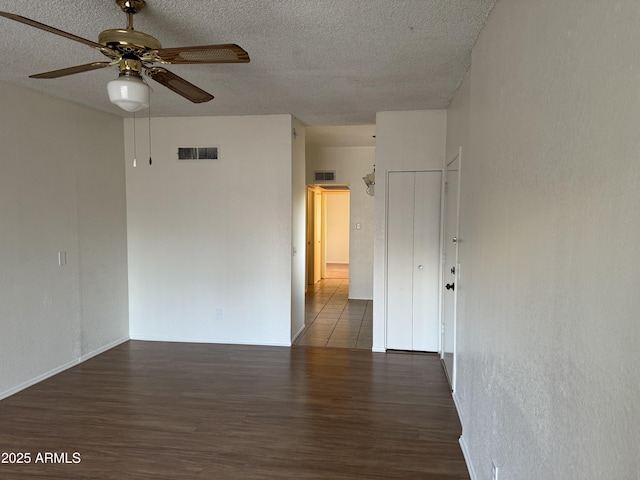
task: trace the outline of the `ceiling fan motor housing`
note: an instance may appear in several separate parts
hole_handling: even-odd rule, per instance
[[[99,43],[109,47],[123,55],[130,54],[140,57],[150,50],[157,50],[162,48],[161,43],[154,37],[143,32],[126,29],[109,29],[100,33],[98,39]]]

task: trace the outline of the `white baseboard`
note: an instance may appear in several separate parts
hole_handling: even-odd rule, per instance
[[[465,440],[464,435],[461,435],[459,442],[468,470],[469,474],[471,480],[477,480],[477,477],[471,461],[470,454],[468,447]]]
[[[104,346],[81,356],[79,362],[80,363],[90,359],[115,347],[130,340],[129,337],[124,337],[119,339]]]
[[[262,346],[285,347],[291,347],[291,341],[281,342],[263,342],[245,341],[225,339],[216,339],[197,337],[167,337],[143,335],[138,335],[132,332],[130,340],[139,341],[157,342],[176,343],[189,343],[208,344],[231,345]]]
[[[257,346],[278,347],[291,347],[292,345],[291,341],[285,342],[254,342],[249,341],[245,342],[239,343],[226,342],[226,344],[237,345]]]
[[[296,332],[291,341],[291,344],[295,343],[295,342],[302,333],[306,327],[307,326],[303,324],[301,328]]]
[[[51,377],[68,369],[80,363],[80,360],[73,360],[62,365],[49,371],[37,376],[21,384],[0,393],[0,400],[4,399],[32,386]]]
[[[80,358],[73,360],[18,385],[0,393],[0,400],[7,398],[17,393],[73,367],[108,350],[129,340],[128,337],[114,341],[107,345],[89,353],[81,356]]]
[[[462,427],[463,433],[459,438],[459,442],[468,470],[471,480],[477,480],[476,474],[472,464],[469,450],[468,446],[464,437],[464,433],[465,423],[459,399],[455,392],[452,395],[452,396],[457,413]]]
[[[452,396],[457,413],[461,424],[464,430],[464,428],[465,424],[461,408],[458,397],[455,392],[454,393],[453,391]]]

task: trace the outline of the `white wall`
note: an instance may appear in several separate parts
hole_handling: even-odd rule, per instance
[[[350,185],[350,217],[349,240],[349,298],[356,299],[373,299],[373,247],[374,229],[373,214],[374,198],[366,194],[366,186],[362,180],[363,176],[371,172],[375,163],[375,147],[337,147],[313,148],[309,147],[306,152],[307,160],[307,184],[313,184],[313,171],[318,170],[336,170],[336,183]],[[361,223],[361,230],[356,229],[356,223]]]
[[[458,119],[449,124],[450,144],[463,144],[461,200],[458,365],[457,399],[463,418],[463,442],[477,479],[491,479],[491,462],[495,459],[503,479],[640,479],[640,334],[638,286],[640,282],[640,216],[637,209],[640,180],[640,116],[638,30],[640,11],[636,0],[610,2],[541,0],[534,2],[503,0],[498,2],[474,49],[469,87],[465,84],[452,105]],[[468,148],[465,144],[465,121],[468,125]]]
[[[384,351],[386,343],[385,336],[385,272],[386,259],[385,255],[386,235],[386,197],[387,191],[386,180],[389,171],[408,171],[438,169],[444,169],[446,138],[446,110],[431,110],[429,111],[383,112],[377,113],[376,126],[376,175],[374,217],[375,215],[373,314],[373,351]]]
[[[291,340],[295,339],[304,329],[305,313],[305,294],[306,280],[305,276],[306,266],[306,187],[305,178],[306,168],[305,145],[305,126],[297,119],[292,117],[292,127],[295,131],[292,135],[292,212],[291,216],[292,226],[292,237],[291,241],[292,249],[291,300]]]
[[[125,184],[124,177],[122,119],[7,84],[0,84],[0,100],[4,113],[0,119],[1,170],[0,181],[0,217],[2,221],[0,260],[2,271],[0,278],[1,305],[0,318],[0,399],[128,338]],[[58,251],[66,253],[66,265],[58,266]]]
[[[325,192],[326,204],[326,263],[333,263],[348,264],[349,262],[349,201],[350,201],[348,192]]]
[[[130,311],[131,337],[137,339],[252,344],[289,345],[291,340],[292,280],[292,118],[288,115],[268,116],[163,118],[152,118],[153,167],[140,159],[149,158],[144,134],[147,130],[147,119],[138,119],[138,166],[134,168],[131,161],[133,156],[132,121],[125,122],[127,169]],[[179,146],[203,146],[219,146],[220,159],[207,162],[178,162],[176,153]]]

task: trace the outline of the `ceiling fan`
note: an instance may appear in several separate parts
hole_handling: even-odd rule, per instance
[[[213,99],[212,95],[161,66],[154,64],[203,64],[226,63],[245,63],[250,61],[248,53],[236,44],[207,45],[171,48],[163,48],[158,40],[150,35],[133,29],[133,15],[139,12],[146,4],[145,0],[114,0],[128,17],[126,29],[108,29],[99,34],[97,43],[19,15],[0,11],[0,16],[82,43],[96,49],[108,57],[111,61],[94,62],[33,75],[29,78],[52,79],[117,65],[119,69],[119,78],[108,83],[108,90],[110,101],[128,111],[133,112],[149,106],[150,89],[143,79],[143,74],[192,102],[199,103],[207,102]]]

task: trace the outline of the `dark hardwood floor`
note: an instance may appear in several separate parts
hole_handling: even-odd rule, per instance
[[[129,342],[0,402],[0,451],[30,454],[30,464],[0,463],[0,479],[131,479],[214,480],[293,479],[370,480],[385,479],[456,480],[469,478],[458,442],[460,427],[438,356],[391,353],[384,354],[358,350],[299,347],[290,348],[143,342]],[[18,460],[4,453],[2,460]]]

